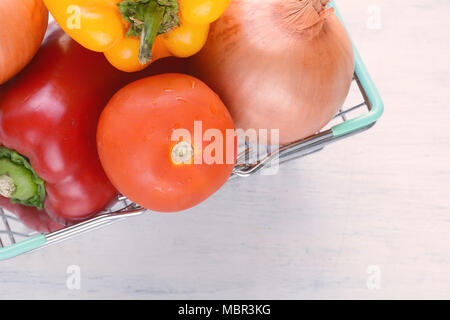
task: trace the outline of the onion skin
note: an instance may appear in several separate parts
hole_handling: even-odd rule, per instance
[[[48,12],[42,0],[0,0],[0,20],[1,24],[0,33],[0,85],[7,81],[23,69],[29,63],[36,53],[43,39],[48,23]]]
[[[280,145],[302,139],[316,133],[332,119],[344,102],[349,91],[354,71],[354,59],[352,45],[346,30],[335,14],[333,9],[324,6],[329,1],[309,0],[233,0],[223,17],[212,25],[208,41],[203,50],[189,61],[190,72],[210,85],[219,95],[229,109],[238,129],[279,129]]]

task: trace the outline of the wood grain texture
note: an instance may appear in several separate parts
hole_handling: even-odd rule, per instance
[[[283,166],[278,174],[231,181],[218,193],[200,206],[184,214],[166,215],[156,214],[131,219],[52,247],[2,263],[0,269],[0,298],[114,298],[137,299],[249,298],[253,299],[352,298],[450,298],[450,292],[450,108],[450,55],[449,0],[372,1],[338,0],[338,5],[350,31],[385,101],[386,112],[381,121],[370,131],[328,147],[324,151]],[[70,291],[66,287],[66,268],[70,265],[80,265],[82,274],[81,290]],[[369,290],[366,284],[368,277],[367,268],[372,265],[379,266],[381,273],[381,289]],[[368,28],[369,6],[381,8],[381,30]]]

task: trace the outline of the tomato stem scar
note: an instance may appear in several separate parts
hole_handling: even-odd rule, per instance
[[[172,161],[176,164],[190,164],[192,163],[192,159],[194,155],[194,151],[193,147],[190,142],[184,141],[179,141],[172,149],[171,155]]]

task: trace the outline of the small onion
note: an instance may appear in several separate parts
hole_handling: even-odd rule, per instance
[[[246,129],[279,129],[280,143],[286,143],[302,139],[320,130],[332,119],[344,102],[349,90],[354,70],[354,59],[352,45],[345,28],[334,13],[334,9],[327,6],[328,0],[233,0],[225,14],[212,26],[208,41],[204,49],[190,60],[190,72],[208,83],[221,97],[229,109],[238,128]]]

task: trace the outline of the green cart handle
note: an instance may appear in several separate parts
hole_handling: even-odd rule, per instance
[[[9,259],[30,251],[38,248],[46,244],[47,240],[44,234],[37,235],[17,243],[0,249],[0,261]]]
[[[331,128],[334,137],[340,137],[354,132],[367,127],[375,123],[382,115],[384,111],[384,104],[378,91],[370,76],[369,72],[367,70],[357,49],[352,40],[352,44],[354,49],[355,63],[355,73],[361,85],[366,93],[368,101],[370,105],[370,111],[366,114],[347,121]],[[335,4],[336,3],[332,0],[330,4],[334,9],[336,14],[344,25],[345,25],[341,15]]]
[[[0,261],[9,259],[36,249],[64,240],[68,239],[99,227],[108,225],[115,222],[131,217],[140,215],[146,212],[146,209],[133,204],[124,208],[125,211],[118,211],[113,214],[107,213],[98,216],[91,219],[69,227],[56,231],[44,234],[39,234],[27,239],[0,249]]]

